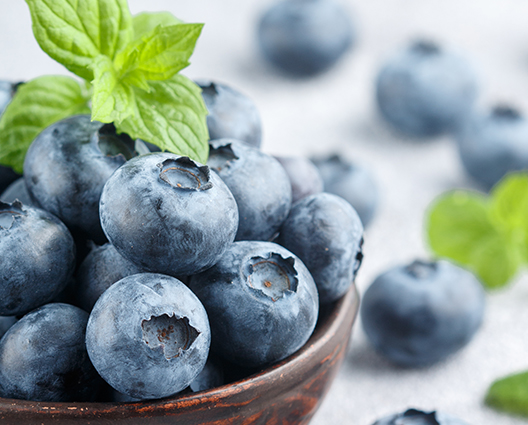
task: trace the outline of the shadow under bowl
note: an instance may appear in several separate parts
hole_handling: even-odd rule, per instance
[[[243,379],[209,390],[142,402],[119,403],[115,402],[85,403],[39,402],[0,398],[0,422],[12,424],[57,424],[94,425],[98,424],[187,425],[213,425],[279,424],[288,425],[307,424],[315,413],[342,363],[349,343],[352,328],[358,312],[359,298],[357,288],[353,284],[348,293],[341,299],[321,311],[317,327],[309,340],[299,351],[279,363]]]

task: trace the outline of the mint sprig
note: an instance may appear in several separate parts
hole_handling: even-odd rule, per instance
[[[525,218],[528,214],[528,173],[511,173],[502,179],[492,190],[488,196],[480,193],[466,190],[457,190],[446,193],[434,200],[428,210],[426,218],[426,230],[429,246],[438,257],[448,258],[473,271],[487,288],[497,288],[506,285],[528,261],[528,222]]]
[[[187,67],[203,25],[183,23],[168,12],[144,13],[131,17],[126,0],[26,0],[30,10],[34,35],[42,49],[50,56],[86,82],[82,84],[69,77],[40,77],[23,85],[0,119],[0,163],[22,172],[25,153],[33,140],[45,127],[68,116],[91,111],[92,119],[107,123],[113,122],[118,132],[126,132],[133,138],[140,138],[169,151],[190,157],[202,163],[207,162],[209,137],[206,122],[207,111],[198,85],[177,73]]]
[[[485,397],[485,403],[489,406],[495,409],[519,415],[528,417],[528,371],[524,372],[513,374],[497,380],[490,386]]]

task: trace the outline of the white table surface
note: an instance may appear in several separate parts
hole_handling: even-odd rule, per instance
[[[271,2],[267,0],[129,0],[131,12],[168,10],[188,22],[205,22],[205,26],[189,68],[183,72],[191,78],[207,78],[226,83],[250,96],[260,109],[263,125],[263,150],[273,154],[310,155],[337,151],[371,168],[380,189],[380,202],[376,217],[365,233],[364,262],[356,282],[362,294],[377,275],[390,267],[428,256],[423,236],[423,212],[434,197],[446,190],[457,187],[472,187],[473,183],[465,176],[452,141],[446,136],[423,143],[401,139],[386,128],[377,115],[373,101],[373,80],[379,66],[385,57],[412,37],[424,35],[464,51],[480,73],[481,85],[480,107],[487,107],[497,102],[509,102],[526,112],[528,107],[528,2],[521,0],[390,0],[349,1],[345,3],[355,18],[359,36],[356,48],[329,72],[316,78],[298,81],[286,78],[265,65],[256,48],[255,27],[259,14]],[[449,412],[474,425],[522,425],[528,421],[497,413],[481,403],[487,387],[494,379],[515,371],[528,369],[528,277],[523,275],[505,289],[489,294],[484,324],[477,336],[464,350],[442,363],[428,369],[408,370],[392,366],[373,352],[364,335],[359,322],[355,326],[352,343],[342,369],[313,420],[313,425],[370,425],[379,417],[412,407]],[[0,0],[0,79],[22,81],[46,74],[67,74],[64,68],[41,52],[32,34],[28,8],[23,0]]]

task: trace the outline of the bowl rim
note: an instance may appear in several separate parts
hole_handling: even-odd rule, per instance
[[[320,351],[328,342],[349,321],[354,324],[359,308],[359,293],[354,283],[347,293],[338,300],[320,310],[322,319],[318,323],[308,342],[296,352],[278,363],[238,380],[213,388],[193,393],[177,394],[162,399],[126,402],[103,401],[99,402],[47,402],[16,399],[0,398],[0,414],[16,414],[37,417],[51,414],[56,417],[73,418],[82,416],[105,413],[120,416],[144,411],[150,414],[157,411],[166,412],[186,406],[200,404],[209,399],[218,401],[242,392],[250,387],[255,388],[269,386],[270,380],[275,381],[290,373],[295,366],[302,366],[310,358]],[[348,346],[348,337],[346,341]]]

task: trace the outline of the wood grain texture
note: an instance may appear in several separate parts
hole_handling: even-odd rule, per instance
[[[317,328],[307,344],[296,353],[278,364],[246,378],[214,389],[152,401],[133,403],[57,403],[35,402],[0,398],[0,423],[23,425],[27,424],[96,425],[102,424],[145,425],[167,425],[171,424],[186,425],[299,425],[308,423],[320,404],[341,365],[345,355],[359,306],[358,293],[354,285],[346,296],[321,313]]]

